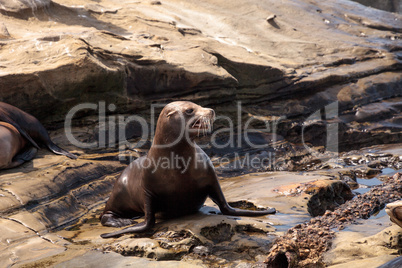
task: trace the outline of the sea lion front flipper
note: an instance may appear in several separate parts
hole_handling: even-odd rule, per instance
[[[6,168],[13,168],[18,166],[28,161],[32,160],[35,156],[37,152],[37,149],[34,147],[29,147],[28,149],[14,156],[13,160],[9,166]]]
[[[240,209],[236,209],[230,206],[227,202],[224,196],[218,181],[218,179],[215,174],[216,179],[210,190],[209,195],[213,202],[217,204],[224,215],[241,216],[261,216],[269,214],[273,214],[277,213],[275,208],[271,208],[264,210],[260,211],[256,211]]]

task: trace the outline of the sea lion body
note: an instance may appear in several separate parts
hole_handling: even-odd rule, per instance
[[[10,124],[4,122],[0,122],[0,169],[6,169],[15,167],[21,164],[25,161],[16,156],[20,153],[25,146],[26,145],[26,141],[21,135],[15,127]],[[36,152],[31,152],[33,153],[32,158]]]
[[[225,199],[221,189],[213,166],[209,158],[201,148],[192,141],[198,133],[210,130],[211,122],[215,116],[212,109],[203,108],[191,102],[174,102],[167,105],[162,111],[159,117],[153,143],[147,155],[139,158],[131,163],[123,172],[116,182],[109,199],[101,216],[101,223],[106,226],[121,227],[132,223],[131,218],[145,215],[144,222],[121,230],[116,232],[102,235],[103,238],[113,237],[126,233],[146,231],[155,224],[155,213],[165,218],[172,218],[197,212],[209,196],[219,207],[222,213],[227,215],[250,216],[258,216],[275,213],[275,209],[260,211],[252,211],[236,209],[229,206]]]
[[[34,147],[38,149],[40,145],[46,146],[49,150],[56,154],[61,154],[73,159],[77,158],[76,156],[65,150],[59,147],[52,142],[46,130],[42,124],[33,116],[23,111],[18,108],[3,102],[0,102],[0,122],[5,122],[15,127],[22,136]]]

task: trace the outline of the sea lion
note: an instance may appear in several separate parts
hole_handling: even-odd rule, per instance
[[[44,145],[51,151],[56,154],[64,155],[70,158],[74,159],[78,158],[75,155],[59,147],[52,142],[46,130],[42,124],[33,116],[23,111],[18,108],[3,102],[0,102],[0,122],[5,122],[14,126],[21,135],[33,146],[38,149],[40,148],[39,145]]]
[[[204,108],[191,102],[183,101],[177,101],[165,106],[158,119],[153,143],[148,153],[132,162],[122,173],[115,183],[110,197],[106,204],[103,212],[100,217],[103,226],[121,227],[133,223],[132,218],[146,216],[143,222],[112,233],[102,234],[101,237],[106,238],[118,236],[122,234],[143,232],[154,226],[156,213],[165,218],[172,218],[197,212],[209,196],[219,207],[222,213],[226,215],[245,216],[260,216],[275,213],[275,208],[261,211],[251,211],[232,208],[226,201],[220,186],[213,166],[209,158],[201,148],[194,143],[194,138],[201,133],[210,132],[215,113],[212,109]]]
[[[4,122],[0,122],[0,169],[6,169],[15,167],[20,165],[27,161],[31,160],[35,156],[37,149],[33,147],[29,147],[23,150],[28,142],[24,139],[15,127],[10,124]]]

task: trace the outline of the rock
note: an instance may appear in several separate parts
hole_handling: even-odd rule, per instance
[[[0,23],[0,39],[7,39],[11,38],[11,37],[8,31],[6,25],[5,27],[4,23]]]
[[[269,22],[273,21],[276,17],[276,15],[274,14],[269,15],[266,19],[268,23]]]
[[[49,6],[51,2],[51,0],[2,0],[0,6],[0,11],[1,13],[6,12],[18,13],[23,12],[29,10],[34,11]]]
[[[148,5],[137,2],[118,10],[119,15],[113,14],[118,8],[107,8],[114,3],[104,0],[96,4],[87,5],[85,10],[45,1],[34,1],[36,5],[46,6],[48,12],[34,14],[42,19],[34,24],[21,22],[21,28],[12,18],[4,17],[8,28],[14,32],[17,40],[2,47],[2,80],[6,89],[0,97],[6,101],[50,122],[59,120],[81,100],[77,96],[96,103],[108,93],[108,102],[118,105],[118,113],[132,108],[137,111],[147,109],[151,100],[180,99],[186,98],[217,105],[223,102],[241,100],[244,104],[258,102],[258,106],[271,114],[291,116],[308,114],[331,102],[339,101],[343,109],[397,95],[400,90],[400,79],[394,46],[398,46],[398,41],[385,38],[387,31],[398,30],[398,14],[386,16],[384,12],[371,10],[371,17],[380,18],[372,23],[357,26],[345,18],[344,13],[365,18],[367,8],[341,0],[337,3],[316,3],[316,9],[306,9],[300,0],[295,5],[285,2],[280,5],[262,4],[257,9],[254,5],[235,6],[225,3],[205,2],[205,6],[214,7],[201,16],[188,16],[200,7],[196,1],[189,2],[182,13],[173,12],[182,5],[175,1],[168,5]],[[258,26],[260,20],[270,14],[286,14],[293,11],[300,14],[297,20],[290,16],[281,16],[279,33],[275,27],[263,30]],[[335,24],[329,27],[321,23],[326,17],[326,8],[333,10]],[[92,21],[87,11],[98,13],[111,13]],[[54,118],[41,110],[51,106],[59,116]],[[227,19],[222,10],[240,15],[241,19]],[[368,37],[364,39],[355,36],[354,31],[365,29]],[[211,16],[219,27],[210,27],[204,17]],[[303,98],[288,99],[299,92],[303,92]],[[40,31],[50,25],[51,29],[45,33]],[[18,5],[28,6],[28,2],[20,1]],[[214,63],[210,62],[211,57],[218,59]],[[385,84],[389,85],[385,91],[381,89]],[[17,2],[6,1],[7,6]],[[29,34],[35,38],[23,38]],[[293,25],[298,25],[296,34]],[[17,100],[16,95],[25,97]],[[61,19],[53,21],[53,16]],[[162,23],[168,27],[158,27]],[[139,18],[131,22],[132,17]],[[378,46],[376,40],[382,40]],[[15,13],[22,8],[15,8]],[[299,24],[300,19],[306,23]],[[183,43],[182,34],[186,37]]]
[[[384,10],[392,12],[401,13],[402,11],[402,7],[399,1],[395,0],[375,1],[377,0],[352,0],[354,1],[370,7]]]
[[[387,204],[386,209],[387,214],[390,216],[390,220],[398,225],[402,228],[402,200]]]
[[[354,196],[349,187],[345,182],[337,180],[322,179],[320,180],[310,181],[305,183],[297,184],[293,184],[282,186],[274,190],[275,192],[280,193],[287,195],[300,196],[307,201],[307,208],[310,215],[314,217],[317,216],[322,215],[328,210],[333,210],[340,205],[353,198]]]
[[[402,198],[402,175],[398,173],[392,177],[389,177],[386,183],[376,186],[366,193],[355,198],[340,206],[332,212],[328,211],[322,216],[312,219],[308,222],[298,226],[289,229],[287,233],[276,241],[269,254],[266,260],[266,265],[271,266],[280,264],[284,267],[293,267],[288,265],[305,266],[310,265],[313,263],[321,266],[324,265],[323,253],[330,249],[335,233],[333,229],[343,230],[347,224],[350,224],[358,219],[368,219],[370,216],[379,211],[388,203],[396,198]],[[396,235],[386,238],[394,246],[400,246],[400,230]],[[379,241],[377,236],[373,241]],[[373,251],[370,246],[369,251]],[[387,231],[382,234],[387,234]],[[302,250],[309,249],[309,251]]]
[[[324,180],[322,181],[318,181],[312,184],[307,186],[305,192],[312,196],[311,197],[308,202],[308,210],[311,216],[316,216],[323,215],[326,210],[333,210],[339,206],[347,201],[352,199],[354,195],[351,191],[348,185],[342,181]]]
[[[400,247],[398,245],[401,241],[400,239],[401,231],[396,228],[396,226],[386,228],[372,235],[367,235],[365,236],[357,232],[347,231],[339,232],[333,242],[333,246],[328,252],[324,253],[324,262],[329,266],[336,265],[340,265],[352,267],[355,267],[354,263],[359,263],[359,265],[374,266],[378,267],[385,262],[395,258],[395,255]],[[366,226],[371,229],[375,229],[375,227],[368,224]]]
[[[369,195],[358,195],[355,207],[337,206],[346,200],[349,190],[341,180],[349,178],[351,186],[358,170],[370,176],[386,166],[397,170],[402,167],[400,153],[394,151],[389,154],[351,157],[349,162],[330,163],[327,159],[337,159],[340,152],[385,143],[395,144],[401,142],[401,74],[400,51],[401,15],[375,10],[345,0],[313,2],[307,0],[254,2],[244,1],[237,5],[227,1],[173,1],[132,1],[116,7],[116,1],[100,0],[93,4],[76,1],[13,1],[3,0],[0,6],[0,100],[14,105],[38,117],[59,138],[55,142],[79,154],[79,160],[73,161],[40,151],[37,159],[19,168],[0,172],[1,251],[0,262],[6,265],[58,266],[102,265],[111,261],[119,266],[135,263],[142,266],[180,267],[183,263],[176,261],[158,263],[136,257],[124,258],[115,253],[97,254],[113,244],[115,249],[157,259],[170,258],[195,266],[249,266],[266,256],[275,238],[290,229],[292,239],[305,231],[305,246],[296,251],[291,243],[280,249],[279,261],[293,261],[300,256],[308,262],[317,259],[333,236],[331,228],[345,231],[356,218],[367,218],[381,209],[379,205],[400,199],[399,193],[392,190],[372,188]],[[133,239],[131,235],[107,242],[98,236],[106,231],[97,220],[116,177],[129,161],[146,153],[150,134],[141,148],[117,148],[117,131],[111,127],[111,120],[120,115],[141,115],[152,133],[151,110],[160,104],[184,98],[215,109],[217,114],[246,121],[234,123],[234,139],[244,144],[221,149],[208,147],[207,152],[216,164],[225,196],[232,204],[251,208],[276,207],[280,214],[250,219],[222,216],[210,199],[200,214],[160,223],[161,228]],[[266,166],[233,168],[235,153],[238,159],[268,160]],[[136,142],[145,131],[134,122],[126,127],[125,136]],[[95,148],[76,148],[65,136],[69,129],[80,142],[95,142]],[[240,136],[246,127],[262,128],[249,134],[249,140],[263,148],[257,149],[243,143],[247,138]],[[331,129],[336,125],[339,148],[331,147]],[[310,215],[334,208],[309,224]],[[313,227],[336,218],[336,224],[318,229]],[[73,126],[62,127],[68,115],[73,118]],[[229,132],[217,137],[224,142],[231,139]],[[218,131],[227,126],[221,121],[216,122]],[[219,165],[227,155],[228,165]],[[102,146],[102,137],[111,142]],[[241,100],[241,112],[235,109]],[[348,164],[359,166],[353,171]]]
[[[117,13],[120,8],[107,8],[102,6],[98,4],[87,4],[83,7],[90,12],[96,13],[98,14],[102,14],[109,13],[113,14]]]
[[[401,266],[402,264],[402,256],[396,258],[395,259],[388,262],[387,263],[380,266],[378,267],[381,268],[396,268]]]
[[[219,243],[225,241],[230,241],[234,233],[230,224],[219,224],[219,225],[212,227],[205,227],[201,229],[201,234],[208,239],[213,241],[215,243]]]
[[[206,256],[210,254],[210,250],[207,247],[203,246],[198,246],[194,247],[193,251],[194,253],[202,256]]]

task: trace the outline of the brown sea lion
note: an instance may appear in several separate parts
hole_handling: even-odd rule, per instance
[[[211,123],[216,115],[212,109],[204,108],[191,102],[180,101],[171,103],[165,106],[159,117],[153,142],[148,154],[133,161],[123,172],[116,182],[111,195],[100,218],[104,226],[120,227],[134,223],[131,218],[145,216],[143,222],[112,233],[102,234],[101,237],[106,238],[118,236],[125,233],[143,232],[154,226],[156,213],[163,217],[170,218],[197,212],[209,196],[219,207],[222,213],[226,215],[245,216],[258,216],[275,213],[275,208],[261,211],[254,211],[235,209],[228,205],[222,192],[213,166],[209,158],[201,148],[194,143],[194,138],[201,133],[205,133],[211,131]]]
[[[33,116],[23,111],[18,108],[3,102],[0,102],[0,122],[5,122],[10,124],[15,127],[22,136],[33,146],[38,149],[40,148],[39,145],[44,145],[51,151],[56,154],[64,155],[70,158],[74,159],[78,158],[75,155],[59,147],[52,142],[46,130],[42,124]]]
[[[27,143],[25,139],[21,135],[15,127],[10,124],[4,122],[0,122],[0,169],[6,169],[15,167],[20,165],[27,161],[31,160],[35,156],[37,149],[33,147],[29,146],[25,147]]]

